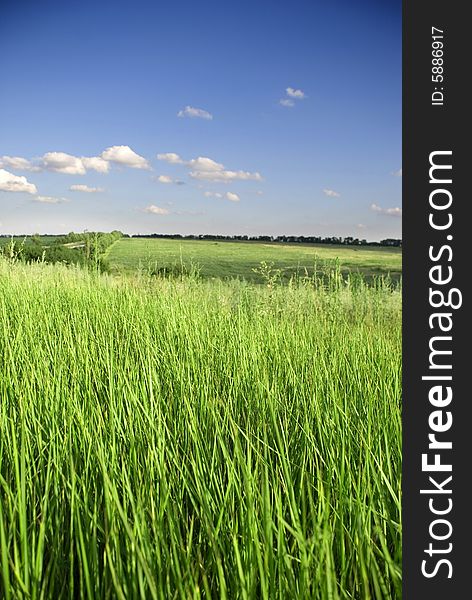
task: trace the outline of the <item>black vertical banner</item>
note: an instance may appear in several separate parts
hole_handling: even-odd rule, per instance
[[[466,213],[472,200],[466,182],[472,172],[468,143],[472,109],[466,90],[470,85],[470,24],[465,16],[466,2],[403,2],[403,241],[404,245],[403,398],[403,573],[404,579],[403,596],[406,600],[472,598],[470,554],[471,528],[467,515],[471,502],[469,488],[472,435],[469,407],[472,401],[466,383],[466,373],[472,371],[472,359],[467,348],[470,333],[469,302],[465,286],[470,267],[472,233]]]

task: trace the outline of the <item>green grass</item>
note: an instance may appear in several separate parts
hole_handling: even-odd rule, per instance
[[[59,265],[10,263],[0,259],[0,474],[0,598],[235,598],[380,599],[401,597],[401,294],[382,283],[367,287],[358,278],[348,286],[334,274],[328,289],[307,280],[285,286],[252,285],[241,281],[210,281],[189,277],[170,279],[146,276],[114,277]],[[119,241],[112,250],[120,252],[128,243]]]
[[[170,240],[164,239],[121,239],[110,248],[107,254],[107,259],[114,272],[130,272],[140,268],[147,270],[177,270],[183,264],[187,270],[197,266],[204,278],[242,278],[260,283],[262,278],[251,269],[257,269],[262,261],[274,264],[274,268],[282,270],[282,279],[287,280],[296,273],[304,273],[306,268],[312,275],[316,261],[320,267],[323,263],[339,260],[343,272],[360,273],[367,277],[391,274],[393,279],[398,280],[401,274],[401,249],[397,248],[286,244],[274,243],[247,242]]]

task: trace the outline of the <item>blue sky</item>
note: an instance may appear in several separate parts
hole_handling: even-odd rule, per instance
[[[131,233],[178,233],[348,235],[372,240],[401,236],[401,2],[343,1],[168,2],[152,1],[77,2],[5,0],[0,23],[0,67],[3,73],[0,100],[0,233],[57,233],[70,231],[119,229]]]

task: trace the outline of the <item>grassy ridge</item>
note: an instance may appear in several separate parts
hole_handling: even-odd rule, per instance
[[[400,515],[401,441],[400,389],[401,345],[400,294],[383,286],[367,287],[357,280],[350,288],[334,277],[330,289],[315,288],[311,283],[268,288],[235,281],[166,280],[146,277],[120,279],[56,265],[21,265],[0,261],[1,368],[0,375],[0,597],[63,598],[400,598],[401,530]]]
[[[281,269],[282,278],[286,281],[298,272],[313,274],[315,263],[330,262],[339,259],[343,272],[360,273],[367,277],[390,274],[392,278],[398,280],[401,274],[402,253],[400,248],[311,245],[251,242],[205,241],[154,239],[122,239],[115,243],[107,254],[107,261],[115,272],[129,272],[141,267],[146,270],[179,269],[183,263],[189,271],[191,265],[198,265],[201,270],[201,275],[206,278],[241,278],[261,283],[261,277],[252,270],[259,267],[261,262],[274,263],[275,268]]]

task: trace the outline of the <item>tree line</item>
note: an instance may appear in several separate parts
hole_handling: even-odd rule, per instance
[[[402,247],[402,239],[388,238],[378,241],[370,241],[349,236],[345,237],[331,236],[327,237],[315,236],[291,236],[285,235],[275,236],[261,235],[257,236],[239,235],[226,235],[208,234],[192,235],[170,234],[152,233],[154,234],[136,234],[126,237],[139,238],[173,239],[194,240],[233,241],[250,241],[259,242],[282,243],[319,244],[347,245],[360,246],[379,246]]]
[[[38,253],[41,247],[48,250],[48,255],[56,254],[66,256],[76,256],[68,254],[66,244],[81,244],[83,248],[84,260],[89,260],[103,253],[110,244],[122,237],[129,238],[198,240],[221,241],[241,241],[275,243],[324,244],[356,246],[369,246],[402,247],[402,239],[388,238],[377,241],[369,241],[350,236],[344,237],[334,236],[320,237],[322,236],[284,235],[275,236],[263,235],[256,236],[240,235],[198,234],[190,234],[186,235],[157,233],[147,234],[128,234],[115,230],[109,233],[99,232],[85,232],[81,233],[71,232],[65,235],[54,236],[37,234],[24,238],[30,247],[26,254],[33,255]],[[49,246],[43,241],[51,239]],[[10,237],[1,234],[0,238]],[[16,240],[24,236],[15,236]]]

